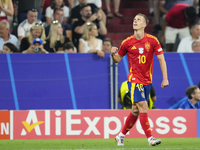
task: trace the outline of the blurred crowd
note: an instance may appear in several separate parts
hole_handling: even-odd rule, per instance
[[[179,52],[183,53],[200,52],[200,47],[198,47],[199,40],[200,40],[199,36],[200,37],[199,12],[199,0],[149,0],[149,12],[153,18],[154,22],[154,26],[152,32],[153,34],[157,34],[159,40],[164,48],[166,52]]]
[[[111,39],[105,38],[107,31],[106,27],[107,15],[112,15],[110,11],[110,7],[106,7],[108,8],[107,14],[102,10],[102,0],[30,0],[32,1],[24,0],[0,0],[0,53],[96,53],[99,57],[104,57],[104,53],[109,53],[113,43]],[[118,6],[115,6],[115,10],[114,17],[123,17],[123,15],[119,13],[119,8],[120,0],[114,0]],[[110,5],[109,0],[106,4]]]
[[[113,43],[112,39],[105,38],[108,31],[106,27],[108,19],[115,17],[121,18],[125,17],[120,12],[120,0],[42,0],[0,0],[0,53],[96,53],[99,57],[104,57],[104,53],[109,53]],[[154,27],[151,33],[156,36],[157,36],[163,47],[166,52],[200,52],[200,29],[198,13],[198,0],[149,0],[149,10],[150,14],[153,18]],[[102,2],[105,6],[105,10],[102,9]],[[113,4],[113,10],[111,10],[111,1]]]

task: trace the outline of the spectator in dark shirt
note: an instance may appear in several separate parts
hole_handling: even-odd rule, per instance
[[[68,38],[64,36],[63,35],[63,30],[61,24],[57,21],[53,21],[53,23],[51,25],[49,34],[46,40],[46,44],[44,45],[44,49],[48,51],[48,52],[52,52],[63,51],[63,48],[64,44],[70,41],[69,38]]]
[[[66,43],[65,44],[63,47],[63,51],[57,51],[57,53],[77,53],[77,50],[73,43],[71,41]]]
[[[79,0],[79,5],[75,6],[71,11],[71,23],[74,24],[74,22],[79,20],[81,17],[80,11],[82,7],[82,6],[87,5],[88,5],[92,8],[91,9],[92,14],[97,13],[98,13],[102,16],[102,20],[105,25],[106,25],[106,16],[103,10],[102,12],[102,9],[98,8],[95,4],[91,3],[87,3],[87,0]]]
[[[23,53],[49,53],[44,49],[43,45],[43,41],[39,38],[35,38],[37,39],[34,39],[32,43],[28,49],[22,52]]]
[[[44,28],[41,24],[37,23],[36,24],[32,26],[28,33],[26,37],[23,38],[21,42],[20,49],[21,52],[28,49],[32,43],[35,38],[40,38],[43,42],[44,45],[45,43],[45,41],[46,37]]]
[[[76,47],[77,48],[78,48],[79,40],[81,37],[83,33],[84,29],[88,22],[92,22],[96,24],[98,30],[99,36],[102,40],[102,36],[106,35],[107,34],[107,30],[104,23],[102,22],[102,18],[101,14],[97,13],[93,14],[92,13],[90,5],[85,5],[81,7],[81,12],[80,10],[81,18],[82,19],[80,19],[74,23],[73,28],[72,34],[73,36],[72,40],[74,44]]]

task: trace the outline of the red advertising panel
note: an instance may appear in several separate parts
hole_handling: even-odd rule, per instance
[[[29,111],[14,111],[14,139],[73,139],[96,138],[114,138],[120,131],[124,123],[126,118],[130,112],[129,110],[52,110],[48,110],[40,111],[33,110]],[[197,137],[197,129],[196,110],[149,110],[149,119],[152,132],[155,137]],[[144,138],[145,136],[140,124],[138,120],[137,122],[131,131],[127,134],[126,138]]]
[[[0,111],[0,139],[10,139],[10,111]]]

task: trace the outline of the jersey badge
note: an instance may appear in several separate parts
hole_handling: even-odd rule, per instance
[[[150,44],[151,43],[147,42],[145,44],[145,48],[148,52],[150,49]]]
[[[139,53],[142,54],[143,54],[144,50],[144,48],[139,48]]]

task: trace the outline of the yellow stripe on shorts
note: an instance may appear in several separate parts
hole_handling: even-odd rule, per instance
[[[134,101],[134,97],[135,85],[137,83],[131,83],[131,97],[132,105],[135,105]]]

